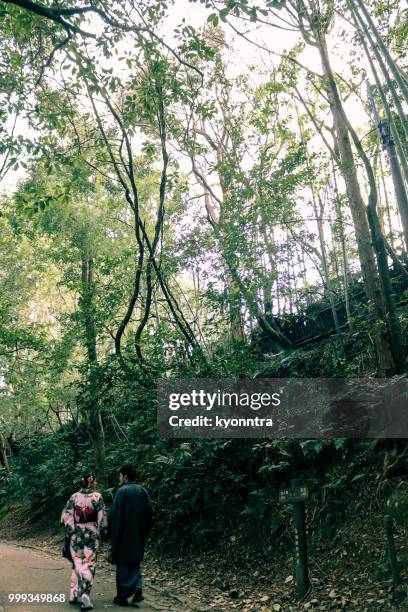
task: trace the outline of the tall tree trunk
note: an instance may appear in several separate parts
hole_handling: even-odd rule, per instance
[[[330,63],[326,41],[324,36],[320,36],[318,46],[327,89],[328,98],[333,119],[338,150],[340,158],[340,167],[345,183],[356,235],[357,247],[368,303],[369,312],[373,320],[374,335],[378,369],[380,375],[391,374],[395,369],[395,365],[391,351],[386,326],[386,316],[384,300],[379,282],[364,202],[361,193],[346,118],[333,72]],[[378,326],[377,321],[381,321],[383,325]]]
[[[279,271],[277,265],[276,267],[276,277],[275,281],[276,291],[276,299],[277,313],[278,319],[281,315],[281,295],[279,285]],[[272,226],[271,233],[271,239],[274,245],[276,245],[274,228]]]
[[[272,317],[273,311],[273,302],[272,294],[275,277],[277,281],[277,273],[275,257],[275,244],[273,228],[271,228],[271,235],[268,234],[267,227],[267,221],[264,214],[264,212],[261,208],[261,214],[262,232],[265,248],[268,264],[269,262],[269,269],[268,271],[264,265],[264,272],[265,278],[263,284],[263,296],[264,312]],[[279,300],[279,293],[277,293],[277,300]]]
[[[241,294],[231,274],[227,271],[226,275],[227,297],[229,313],[231,335],[232,339],[240,342],[244,342],[245,338],[241,308]]]
[[[316,198],[313,187],[311,188],[313,207],[315,212],[318,229],[318,233],[320,246],[321,256],[322,270],[325,286],[329,299],[330,307],[332,314],[333,320],[338,338],[341,339],[341,332],[333,293],[331,283],[329,267],[328,263],[326,245],[324,237],[324,231],[322,218],[324,210],[322,200],[318,194],[318,203],[316,202]]]
[[[385,183],[384,172],[382,161],[380,156],[380,166],[381,182],[383,189],[387,218],[389,229],[389,235],[390,243],[393,250],[395,247],[394,241],[394,237],[392,225],[391,212],[390,204],[386,187]]]
[[[106,483],[106,464],[105,441],[105,437],[102,419],[102,415],[99,413],[90,415],[87,421],[87,430],[92,445],[95,468],[95,475],[100,486],[103,488]]]
[[[88,361],[91,366],[96,365],[97,361],[96,331],[94,313],[94,296],[95,290],[93,272],[94,274],[94,261],[92,256],[83,255],[81,262],[81,294],[79,302],[79,306],[82,317]],[[105,467],[105,438],[102,417],[98,403],[97,382],[95,379],[95,373],[91,370],[89,375],[90,395],[90,403],[87,407],[85,416],[88,434],[93,448],[96,478],[103,488],[106,480]]]
[[[298,281],[297,283],[298,278],[298,274],[296,270],[296,265],[298,265],[298,262],[296,258],[297,251],[295,247],[295,251],[292,250],[291,263],[291,277],[293,280],[293,289],[294,301],[295,311],[297,315],[299,312],[299,307],[300,301],[299,303]]]
[[[94,294],[93,268],[94,266],[93,258],[82,257],[81,266],[81,294],[79,302],[80,311],[82,315],[85,338],[88,360],[92,363],[97,362],[96,339],[96,334],[94,316],[93,300]]]
[[[378,219],[380,224],[380,228],[382,233],[385,238],[387,233],[386,231],[385,216],[386,209],[383,203],[381,191],[378,187],[380,182],[379,181],[379,160],[381,156],[379,151],[377,148],[374,155],[373,166],[373,170],[377,187],[377,192],[378,202],[377,207]]]
[[[399,116],[406,136],[408,137],[408,123],[400,99],[384,62],[382,58],[367,26],[358,11],[354,10],[354,14],[356,17],[363,30],[365,35],[370,43],[375,56],[379,64],[385,80],[390,91]]]
[[[273,282],[270,280],[272,279],[268,279],[264,281],[262,289],[264,310],[265,314],[272,315],[273,311],[272,298],[272,290]]]
[[[287,295],[289,310],[289,315],[293,315],[292,284],[291,272],[290,263],[292,256],[292,252],[291,243],[289,235],[289,231],[287,229],[286,236],[286,264],[287,286]]]
[[[1,431],[0,432],[0,456],[1,462],[5,469],[8,475],[12,471],[10,470],[10,466],[7,455],[7,447],[5,438]]]
[[[408,104],[408,88],[401,75],[400,70],[396,63],[391,56],[383,40],[381,35],[375,25],[365,5],[365,0],[355,0],[353,2],[355,10],[357,5],[365,17],[376,40],[376,41],[382,52],[402,93],[406,103]],[[373,44],[373,50],[376,51],[376,45]],[[358,11],[356,11],[357,15]]]

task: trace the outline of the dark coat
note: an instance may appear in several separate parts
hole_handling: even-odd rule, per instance
[[[110,513],[108,528],[111,539],[112,549],[112,562],[117,564],[126,565],[133,563],[139,562],[143,559],[145,542],[151,527],[152,521],[152,505],[146,490],[142,487],[134,483],[128,483],[121,486],[116,493]]]

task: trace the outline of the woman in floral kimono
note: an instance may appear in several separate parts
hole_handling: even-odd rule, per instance
[[[87,474],[83,477],[80,490],[72,495],[68,501],[61,515],[61,521],[65,527],[65,535],[70,538],[70,550],[73,566],[70,589],[70,603],[81,603],[81,610],[90,610],[94,607],[90,599],[90,594],[96,569],[97,553],[101,537],[107,525],[104,502],[100,493],[95,490],[96,480],[92,474]]]

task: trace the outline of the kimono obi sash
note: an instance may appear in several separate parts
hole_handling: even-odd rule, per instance
[[[92,505],[88,506],[83,506],[75,505],[74,510],[74,518],[75,524],[97,523],[97,511]]]

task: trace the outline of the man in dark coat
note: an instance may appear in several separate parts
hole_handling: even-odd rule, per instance
[[[152,505],[146,490],[135,483],[136,471],[133,465],[127,464],[120,469],[119,476],[119,488],[115,496],[110,513],[108,526],[112,547],[112,563],[116,563],[116,573],[117,595],[114,600],[115,605],[127,606],[129,597],[133,595],[132,605],[143,600],[142,589],[142,581],[140,565],[144,555],[145,542],[152,524]]]

